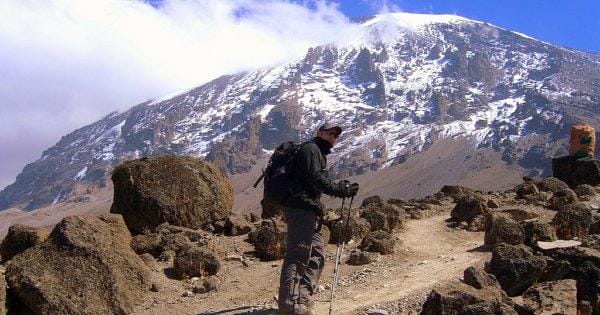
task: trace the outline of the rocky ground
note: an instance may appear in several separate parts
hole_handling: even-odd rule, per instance
[[[445,186],[437,193],[417,199],[406,200],[373,196],[356,200],[349,221],[349,241],[341,261],[341,271],[333,307],[334,314],[434,314],[447,313],[486,314],[534,314],[545,312],[564,314],[595,314],[600,311],[600,186],[572,184],[572,189],[564,182],[552,177],[541,180],[525,177],[522,183],[511,189],[497,192],[482,192],[459,186]],[[193,198],[206,198],[198,190],[219,188],[220,193],[210,193],[220,203],[233,201],[231,188],[216,186],[206,174],[176,174],[157,164],[148,171],[156,179],[149,181],[130,180],[149,160],[139,160],[140,166],[129,168],[133,175],[115,181],[115,186],[130,185],[132,191],[121,195],[122,189],[115,189],[115,199],[142,197],[126,202],[139,205],[130,209],[134,215],[109,214],[66,217],[51,230],[12,224],[0,246],[3,276],[9,295],[0,292],[10,312],[29,310],[36,314],[56,313],[211,314],[276,314],[276,297],[287,226],[277,217],[261,219],[256,215],[225,212],[217,217],[210,217],[210,207],[181,208],[180,202]],[[326,265],[316,297],[316,314],[325,314],[329,310],[336,245],[328,244]],[[329,208],[324,218],[323,235],[334,244],[339,226],[339,209]],[[184,227],[166,223],[155,224],[171,213],[188,219],[179,221]],[[192,185],[181,185],[181,176],[187,176]],[[163,194],[162,186],[171,187],[171,193]],[[139,221],[141,214],[154,217]]]

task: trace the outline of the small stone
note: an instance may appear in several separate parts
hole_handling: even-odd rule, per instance
[[[190,282],[196,282],[197,281],[201,279],[198,277],[192,277],[190,280]]]
[[[153,292],[160,292],[162,289],[160,284],[156,283],[152,283],[150,290]]]
[[[545,250],[559,248],[565,248],[570,247],[579,246],[582,244],[580,241],[572,240],[557,240],[552,242],[547,242],[539,241],[538,240],[537,245],[540,249]]]
[[[191,291],[186,291],[181,295],[184,297],[193,297],[194,295],[195,294]]]
[[[385,310],[381,309],[369,309],[368,311],[367,309],[367,314],[370,315],[389,315],[389,312]]]
[[[243,261],[243,257],[240,255],[227,255],[225,259],[227,261],[241,261],[239,262]]]

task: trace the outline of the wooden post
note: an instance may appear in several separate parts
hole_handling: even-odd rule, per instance
[[[587,157],[594,158],[595,147],[596,141],[595,132],[594,128],[586,124],[583,123],[572,126],[571,131],[570,140],[569,142],[570,146],[569,155],[574,157],[579,158]]]

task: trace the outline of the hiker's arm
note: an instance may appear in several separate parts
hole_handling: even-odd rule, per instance
[[[321,169],[318,162],[320,153],[315,151],[319,149],[315,147],[306,147],[300,152],[302,155],[300,159],[299,168],[306,181],[306,183],[313,186],[317,189],[328,195],[335,196],[341,196],[341,190],[339,185],[332,180],[325,176],[326,169]]]

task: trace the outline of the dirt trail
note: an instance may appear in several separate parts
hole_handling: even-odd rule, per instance
[[[483,232],[469,232],[448,227],[445,221],[449,216],[448,210],[439,215],[419,220],[407,220],[405,229],[395,234],[401,241],[394,254],[382,256],[379,262],[361,266],[342,265],[340,280],[335,301],[334,314],[364,314],[364,308],[393,305],[394,313],[406,313],[417,308],[432,288],[439,284],[462,277],[463,270],[490,255],[477,249],[483,244]],[[221,283],[219,291],[195,295],[191,297],[181,297],[194,284],[165,277],[168,264],[158,262],[155,274],[155,280],[162,288],[160,292],[151,292],[147,301],[137,309],[136,314],[273,314],[276,306],[274,298],[277,290],[281,261],[269,262],[256,261],[245,267],[238,261],[225,261],[218,277]],[[218,239],[227,254],[241,254],[252,250],[252,246],[244,242],[245,236]],[[329,289],[334,263],[335,245],[328,245],[327,251],[329,256],[320,284]],[[316,295],[316,314],[328,314],[330,290],[326,289]],[[348,247],[347,254],[359,244],[351,243]]]
[[[462,277],[464,269],[488,257],[489,254],[479,249],[483,242],[483,233],[468,232],[447,227],[445,220],[449,215],[444,214],[425,219],[408,221],[406,229],[396,235],[402,240],[402,245],[397,249],[396,254],[388,257],[382,257],[382,261],[372,266],[366,266],[370,271],[365,273],[362,267],[362,274],[366,274],[363,281],[342,286],[335,300],[335,314],[349,314],[354,313],[363,308],[379,304],[405,300],[410,303],[421,301],[434,286]],[[326,291],[327,299],[320,299],[322,303],[317,304],[317,314],[326,314],[329,307],[329,291]],[[416,305],[404,305],[403,310],[407,312]],[[350,271],[347,265],[343,265],[344,270]],[[347,275],[342,280],[348,279]]]

